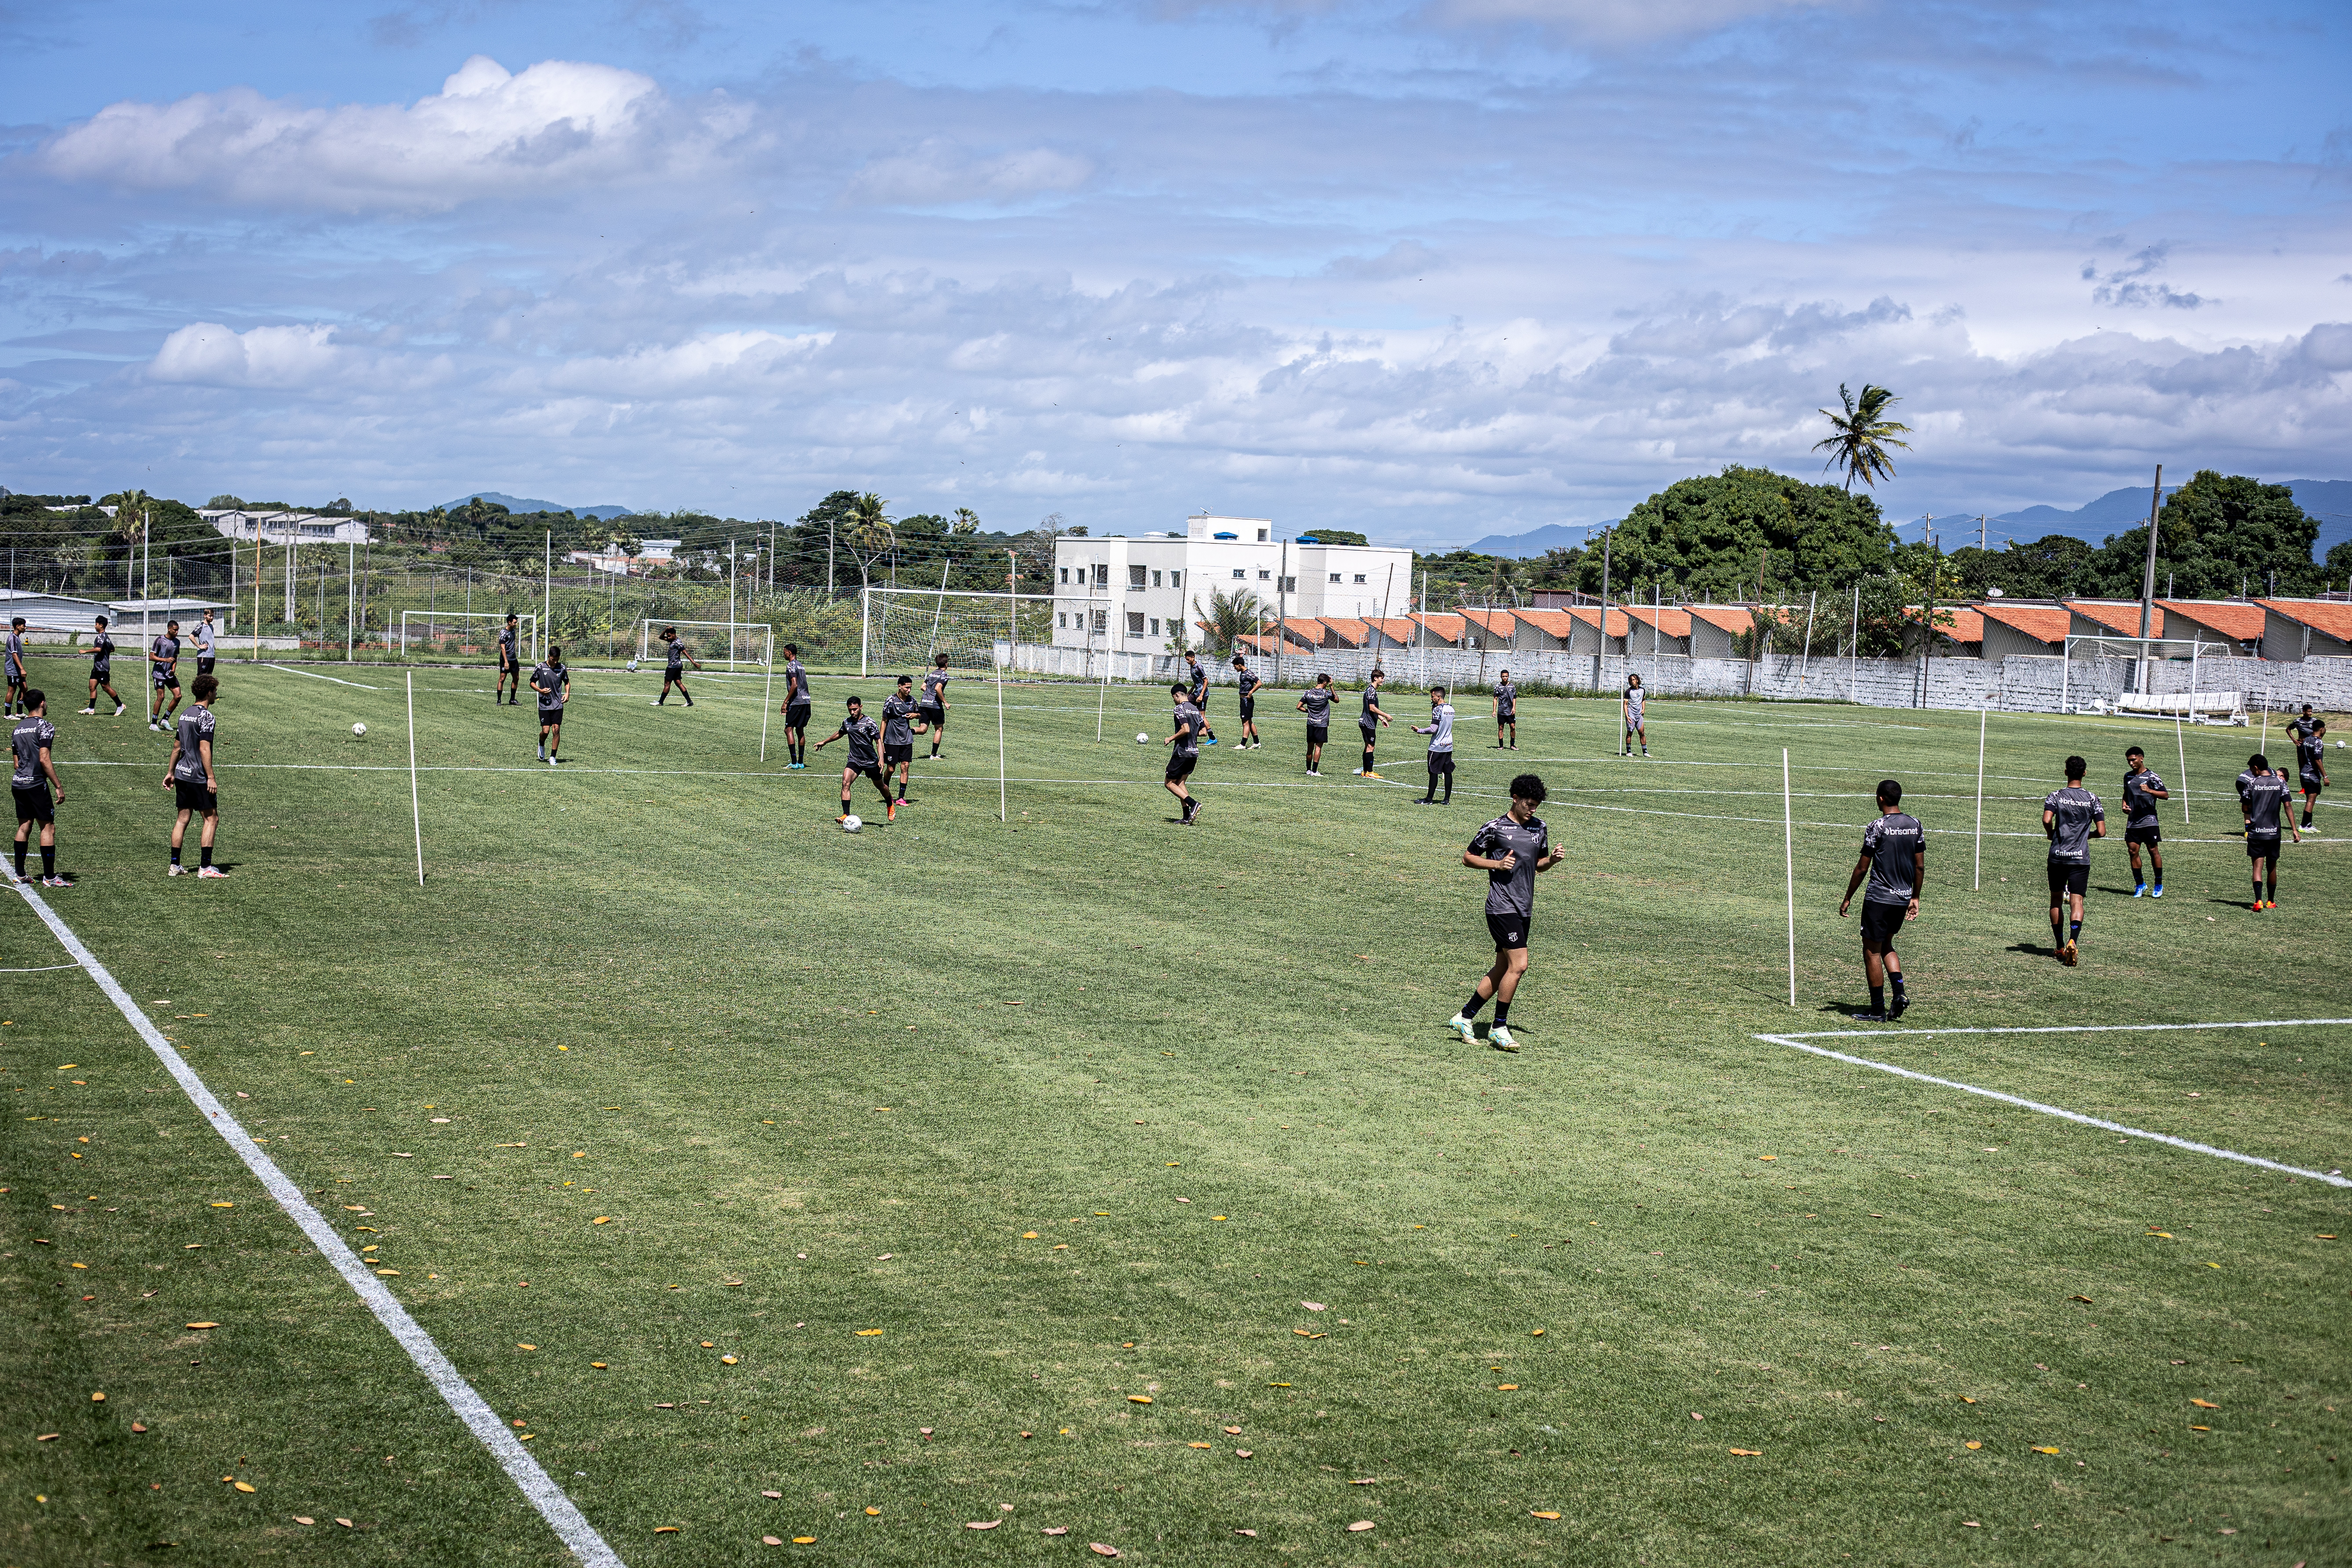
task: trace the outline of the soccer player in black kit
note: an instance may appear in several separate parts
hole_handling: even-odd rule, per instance
[[[2163,897],[2163,861],[2160,848],[2161,836],[2157,803],[2168,798],[2168,792],[2160,777],[2147,766],[2143,749],[2134,746],[2127,749],[2123,796],[2126,818],[2126,843],[2135,885],[2133,897]],[[2154,880],[2152,892],[2144,876],[2142,866],[2143,846],[2152,863]]]
[[[2266,756],[2259,752],[2249,757],[2248,769],[2235,781],[2244,817],[2247,851],[2251,863],[2253,892],[2251,909],[2256,912],[2276,908],[2281,819],[2284,816],[2295,842],[2300,844],[2300,831],[2294,823],[2293,794],[2284,775],[2271,769]]]
[[[918,710],[913,692],[913,677],[901,675],[897,680],[895,691],[883,703],[881,713],[884,746],[882,763],[886,782],[894,767],[897,771],[898,785],[897,804],[906,804],[908,781],[914,752],[914,716]]]
[[[89,705],[79,711],[86,715],[95,715],[98,694],[102,690],[115,702],[113,717],[120,717],[127,706],[110,685],[110,663],[117,646],[108,632],[109,619],[102,616],[95,617],[95,630],[91,642]]]
[[[1332,677],[1327,672],[1318,675],[1314,685],[1304,693],[1296,707],[1307,716],[1307,775],[1320,778],[1319,765],[1323,749],[1328,739],[1329,715],[1335,694],[1331,686]]]
[[[68,888],[71,881],[57,873],[55,807],[63,801],[65,792],[52,759],[56,731],[46,716],[46,692],[27,688],[24,693],[25,714],[16,721],[11,731],[12,789],[17,816],[14,848],[16,875],[20,881],[26,879],[28,844],[37,825],[42,864],[41,886]]]
[[[1255,721],[1255,695],[1262,682],[1248,668],[1243,656],[1235,655],[1232,660],[1239,693],[1239,709],[1242,724],[1238,749],[1262,749],[1262,740]]]
[[[674,627],[665,627],[660,636],[667,651],[664,680],[660,694],[651,705],[664,705],[673,685],[689,709],[695,704],[684,681],[685,665],[691,663],[698,672],[703,668],[679,638]]]
[[[2104,807],[2098,797],[2082,784],[2088,766],[2083,757],[2074,754],[2064,761],[2066,785],[2045,797],[2042,821],[2050,844],[2047,869],[2054,955],[2070,968],[2078,963],[2089,867],[2089,839],[2105,837]]]
[[[1882,816],[1865,828],[1859,855],[1839,909],[1841,920],[1849,912],[1855,890],[1868,879],[1860,926],[1871,1007],[1856,1016],[1865,1022],[1899,1018],[1909,1004],[1894,942],[1906,920],[1917,918],[1924,882],[1924,830],[1916,819],[1898,810],[1903,790],[1898,781],[1887,779],[1878,784],[1875,796]],[[1890,1010],[1884,991],[1890,981],[1895,994]]]
[[[1209,680],[1207,670],[1200,662],[1197,653],[1188,651],[1185,656],[1188,661],[1187,680],[1189,700],[1200,712],[1204,744],[1216,746],[1219,742],[1207,718],[1207,701]]]
[[[949,704],[945,693],[951,678],[949,667],[950,656],[944,652],[935,656],[935,668],[924,675],[918,713],[919,723],[928,728],[930,738],[929,759],[940,761]]]
[[[886,802],[886,821],[895,821],[896,802],[892,798],[879,752],[881,729],[875,720],[864,713],[860,698],[853,697],[846,699],[846,717],[833,734],[819,742],[814,749],[822,750],[835,740],[847,741],[847,755],[842,775],[839,821],[849,816],[852,781],[861,776],[871,780]]]
[[[787,642],[784,648],[787,658],[784,672],[787,683],[787,695],[780,708],[784,717],[789,757],[788,771],[805,771],[807,764],[806,728],[812,712],[812,701],[807,675],[799,659],[797,646]]]
[[[503,698],[508,705],[517,705],[523,680],[523,671],[520,662],[519,616],[511,612],[505,616],[505,626],[498,640],[499,668],[494,694],[494,706]]]
[[[1171,747],[1164,778],[1164,787],[1182,804],[1181,826],[1194,826],[1201,804],[1190,795],[1186,783],[1197,763],[1205,721],[1200,709],[1191,700],[1189,687],[1181,682],[1171,685],[1174,731],[1162,743]]]
[[[1498,1049],[1514,1053],[1519,1048],[1508,1027],[1508,1015],[1517,989],[1527,970],[1535,876],[1558,865],[1565,851],[1549,845],[1547,826],[1535,814],[1548,795],[1543,782],[1534,773],[1515,776],[1509,786],[1512,801],[1508,813],[1484,825],[1462,856],[1465,866],[1489,873],[1485,913],[1496,954],[1492,967],[1477,983],[1467,1003],[1447,1024],[1466,1042],[1475,1042],[1475,1016],[1491,996],[1497,1006],[1488,1042]]]

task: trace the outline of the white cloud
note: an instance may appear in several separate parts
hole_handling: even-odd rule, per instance
[[[1431,19],[1442,25],[1475,27],[1527,27],[1548,35],[1591,43],[1622,44],[1713,32],[1746,19],[1853,2],[1849,0],[1433,0],[1427,10]]]
[[[545,60],[516,75],[478,54],[446,79],[441,92],[409,105],[351,105],[320,110],[244,89],[197,94],[166,104],[120,101],[52,139],[37,154],[38,166],[58,178],[141,190],[194,190],[239,203],[342,210],[446,208],[482,196],[535,192],[640,174],[667,154],[654,131],[666,102],[650,78],[598,64]]]
[[[196,322],[173,331],[145,368],[146,376],[154,382],[245,389],[292,389],[309,386],[333,376],[341,366],[345,353],[330,342],[336,329],[325,324],[257,327],[241,333],[217,322]]]
[[[1080,189],[1095,171],[1087,159],[1041,146],[984,159],[973,157],[951,142],[933,137],[908,152],[869,162],[850,179],[842,197],[846,205],[933,206],[971,203],[1005,204]]]

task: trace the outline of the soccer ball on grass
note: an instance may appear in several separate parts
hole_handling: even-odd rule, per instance
[[[1138,744],[1150,744],[1150,736],[1148,731],[1139,731],[1135,738]]]
[[[352,734],[356,737],[363,737],[367,732],[367,726],[362,722],[355,722],[352,728]]]
[[[863,826],[862,818],[853,814],[845,816],[840,825],[845,832],[854,834],[861,832]]]

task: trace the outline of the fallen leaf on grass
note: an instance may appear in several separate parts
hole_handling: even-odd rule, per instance
[[[816,1537],[812,1536],[801,1536],[793,1538],[793,1544],[815,1544]]]
[[[1979,1521],[1961,1521],[1963,1528],[1981,1528]]]
[[[2038,1453],[2055,1456],[2061,1451],[2055,1447],[2032,1447],[2032,1451]]]
[[[2189,1402],[2192,1405],[2205,1409],[2218,1409],[2221,1407],[2217,1404],[2199,1398],[2192,1398]]]
[[[1322,1311],[1327,1310],[1325,1304],[1303,1300],[1299,1303],[1303,1309],[1312,1311]]]
[[[1223,1431],[1228,1435],[1240,1435],[1243,1429],[1240,1426],[1230,1426],[1223,1427]]]
[[[1759,1161],[1766,1162],[1777,1161],[1777,1155],[1765,1155],[1758,1157]]]
[[[1760,1457],[1762,1451],[1733,1447],[1727,1450],[1731,1455],[1744,1457]]]
[[[2074,1301],[2088,1304],[2092,1304],[2092,1299],[2085,1295],[2076,1294],[2070,1299]]]
[[[519,1351],[530,1352],[535,1352],[539,1347],[533,1344],[518,1342],[516,1347]]]
[[[1531,1337],[1541,1337],[1546,1333],[1546,1330],[1538,1328],[1531,1331]]]
[[[1312,1340],[1327,1337],[1325,1333],[1309,1331],[1303,1329],[1296,1329],[1292,1331],[1296,1335]]]
[[[1498,1391],[1517,1391],[1520,1385],[1514,1384],[1502,1384],[1497,1385]]]
[[[611,1216],[600,1215],[593,1218],[591,1223],[594,1225],[604,1225],[611,1223]]]
[[[1257,1532],[1252,1529],[1236,1528],[1234,1531],[1234,1534],[1253,1539],[1256,1537]]]
[[[782,1541],[779,1538],[772,1535],[763,1535],[761,1539],[762,1544],[772,1546],[782,1544]]]
[[[143,1434],[149,1429],[143,1423],[133,1422],[131,1426],[131,1430],[135,1434]]]
[[[608,1363],[601,1362],[592,1362],[590,1364],[593,1368],[602,1370],[608,1368]]]
[[[1118,1558],[1121,1554],[1117,1548],[1099,1542],[1089,1542],[1089,1549],[1097,1555],[1108,1558]]]
[[[1548,1521],[1560,1519],[1561,1513],[1556,1510],[1531,1510],[1531,1517]]]
[[[652,1532],[656,1534],[665,1533],[679,1533],[679,1527],[670,1526],[657,1527]]]
[[[993,1519],[981,1521],[967,1521],[964,1528],[973,1531],[985,1531],[996,1529],[1003,1521]]]
[[[1962,1403],[1973,1405],[1978,1402],[1976,1399],[1970,1396],[1960,1396]]]
[[[773,1490],[763,1490],[760,1493],[762,1497],[773,1500],[781,1499],[782,1492]]]
[[[184,1327],[190,1330],[211,1330],[220,1326],[219,1322],[207,1321],[187,1322]]]
[[[885,1331],[879,1329],[869,1329],[856,1331],[857,1337],[874,1337],[881,1335]]]
[[[58,1439],[62,1435],[58,1433],[49,1433],[37,1436],[36,1442],[45,1442]]]
[[[1254,1458],[1254,1453],[1249,1450],[1235,1449],[1235,1457],[1244,1459],[1249,1459]]]
[[[1968,1450],[1978,1450],[1982,1447],[1979,1440],[1969,1440],[1963,1445]]]
[[[294,1521],[304,1526],[310,1526],[315,1524],[315,1519],[309,1516],[291,1516]]]
[[[2209,1426],[2196,1426],[2192,1425],[2189,1428],[2190,1430],[2203,1432],[2210,1432],[2213,1429]]]
[[[348,1529],[356,1528],[352,1521],[347,1518],[337,1516],[334,1521],[337,1525]]]
[[[1349,1532],[1359,1532],[1370,1531],[1375,1528],[1373,1521],[1360,1521],[1349,1524],[1346,1528]]]
[[[1150,1405],[1153,1403],[1152,1398],[1148,1395],[1129,1395],[1126,1397],[1128,1402],[1141,1405]]]
[[[235,1489],[242,1493],[252,1494],[257,1489],[250,1483],[239,1480],[233,1483]]]
[[[1056,1536],[1066,1535],[1069,1531],[1067,1527],[1045,1527],[1041,1532],[1047,1536]]]

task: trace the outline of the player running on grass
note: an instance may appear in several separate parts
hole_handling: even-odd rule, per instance
[[[164,632],[152,639],[149,655],[152,675],[150,730],[162,731],[167,727],[165,723],[178,710],[183,696],[175,665],[182,647],[177,620],[167,621]],[[167,708],[163,700],[166,689],[170,691],[170,702]]]
[[[56,731],[46,716],[46,692],[30,688],[23,694],[26,710],[12,728],[12,791],[16,805],[15,868],[17,879],[25,881],[31,828],[38,824],[43,887],[64,888],[73,885],[57,872],[55,812],[65,793],[51,757]]]
[[[2325,761],[2326,724],[2324,720],[2315,720],[2310,735],[2296,744],[2301,789],[2305,798],[2301,820],[2301,827],[2312,828],[2314,810],[2327,782]]]
[[[1362,738],[1362,766],[1354,772],[1360,776],[1375,779],[1381,778],[1374,770],[1374,758],[1378,727],[1393,722],[1391,717],[1377,705],[1380,688],[1385,678],[1385,671],[1376,666],[1364,690],[1359,723]]]
[[[1448,689],[1441,684],[1431,688],[1432,715],[1431,724],[1414,727],[1414,732],[1429,735],[1427,794],[1415,799],[1414,804],[1436,805],[1450,804],[1454,771],[1453,728],[1456,712],[1448,700]],[[1442,802],[1435,798],[1440,776],[1444,776],[1445,794]]]
[[[1171,747],[1164,778],[1164,787],[1182,804],[1181,825],[1190,826],[1196,823],[1200,803],[1190,795],[1186,781],[1196,767],[1205,720],[1198,706],[1191,699],[1190,689],[1182,682],[1172,684],[1170,689],[1173,706],[1173,732],[1162,743]]]
[[[886,821],[895,821],[896,802],[891,797],[887,774],[880,762],[881,728],[874,719],[865,714],[861,699],[853,696],[845,700],[846,716],[835,732],[816,744],[820,751],[835,740],[846,740],[847,753],[841,779],[840,812],[835,820],[843,821],[848,817],[853,780],[862,777],[871,780],[886,803]]]
[[[679,638],[674,627],[665,627],[659,636],[667,649],[665,674],[660,695],[653,701],[653,705],[665,705],[667,697],[674,685],[688,708],[695,706],[684,681],[685,665],[691,663],[698,672],[703,668]]]
[[[1239,691],[1238,701],[1242,728],[1237,745],[1239,749],[1262,749],[1262,739],[1255,722],[1255,697],[1262,682],[1247,666],[1244,657],[1236,653],[1232,661]]]
[[[2252,909],[2255,912],[2276,908],[2281,816],[2284,816],[2295,843],[2300,844],[2300,829],[2294,826],[2293,794],[2284,776],[2272,770],[2265,755],[2258,752],[2249,757],[2248,770],[2238,776],[2237,786],[2245,821],[2245,834],[2253,889]]]
[[[2157,803],[2168,799],[2168,792],[2160,777],[2148,768],[2141,747],[2128,747],[2123,793],[2126,819],[2126,844],[2135,885],[2133,897],[2163,897],[2163,861],[2160,848],[2161,836]],[[2155,876],[2152,889],[2142,874],[2142,846],[2146,847]]]
[[[562,663],[560,647],[550,647],[546,660],[531,671],[530,686],[537,695],[540,727],[539,759],[553,766],[558,763],[564,709],[569,698],[570,672]]]
[[[95,616],[95,629],[90,646],[91,666],[89,675],[89,704],[80,712],[85,715],[95,715],[98,695],[102,689],[115,703],[113,717],[119,717],[128,707],[110,685],[110,661],[117,646],[108,633],[108,616]]]
[[[2061,963],[2072,967],[2079,962],[2079,943],[2089,866],[2089,839],[2105,837],[2104,806],[2096,795],[2083,786],[2087,763],[2080,755],[2065,759],[2066,785],[2044,798],[2042,824],[2050,841],[2047,869],[2054,955]]]
[[[519,616],[510,612],[505,616],[505,624],[497,642],[498,671],[497,683],[494,692],[494,706],[503,698],[508,705],[517,705],[524,674],[520,662]]]
[[[1189,699],[1200,713],[1205,744],[1215,745],[1220,742],[1207,719],[1207,700],[1209,689],[1208,671],[1201,663],[1196,652],[1187,651],[1185,657],[1188,662],[1187,679]]]
[[[1301,697],[1296,706],[1307,716],[1307,775],[1320,778],[1319,765],[1324,747],[1328,742],[1330,711],[1335,696],[1331,684],[1332,677],[1328,672],[1318,674],[1314,684]]]
[[[1496,1004],[1488,1042],[1499,1050],[1515,1052],[1519,1048],[1507,1024],[1516,991],[1528,968],[1535,874],[1553,868],[1564,857],[1564,850],[1549,846],[1547,826],[1534,814],[1548,795],[1542,779],[1531,773],[1516,776],[1509,785],[1512,801],[1508,813],[1483,826],[1463,854],[1463,864],[1489,873],[1485,915],[1496,954],[1492,967],[1477,983],[1467,1004],[1447,1023],[1465,1042],[1475,1043],[1475,1016],[1491,996]]]
[[[1502,669],[1493,690],[1493,713],[1496,727],[1497,740],[1494,749],[1505,749],[1507,730],[1508,733],[1508,749],[1517,749],[1516,705],[1517,691],[1507,669]]]
[[[0,700],[0,718],[21,710],[29,713],[30,707],[25,661],[24,637],[26,622],[23,616],[12,618],[4,644],[0,642],[0,667],[5,667],[5,700]]]
[[[1870,1009],[1856,1016],[1860,1021],[1885,1021],[1899,1018],[1909,1004],[1894,942],[1906,920],[1917,919],[1924,883],[1924,829],[1917,820],[1898,809],[1903,789],[1898,781],[1887,779],[1878,784],[1875,796],[1882,816],[1865,827],[1860,853],[1838,910],[1841,920],[1849,912],[1855,890],[1868,877],[1861,924],[1865,974],[1870,994]],[[1890,1009],[1884,992],[1890,980],[1895,993]]]
[[[219,804],[215,756],[216,723],[212,706],[219,689],[215,676],[198,676],[191,686],[195,705],[178,719],[173,752],[163,780],[163,787],[175,791],[176,816],[170,837],[169,876],[185,875],[182,860],[184,837],[192,814],[201,816],[199,879],[220,879],[227,874],[214,865]]]
[[[921,725],[928,727],[930,738],[929,759],[940,761],[949,704],[945,693],[951,678],[949,668],[950,657],[946,652],[935,655],[935,667],[924,675],[917,716]]]
[[[784,718],[789,757],[788,771],[805,771],[807,766],[806,730],[812,712],[812,701],[807,675],[799,659],[797,646],[790,643],[785,644],[787,694],[780,709]]]
[[[1621,744],[1621,755],[1631,755],[1634,742],[1639,742],[1642,756],[1647,758],[1647,752],[1644,709],[1646,698],[1639,675],[1628,673],[1628,686],[1622,698],[1622,717],[1624,735]]]
[[[894,766],[898,773],[897,804],[906,804],[908,775],[914,752],[914,737],[920,730],[913,721],[918,710],[911,676],[901,676],[897,679],[895,691],[883,702],[881,717],[884,729],[882,766],[887,780]]]

